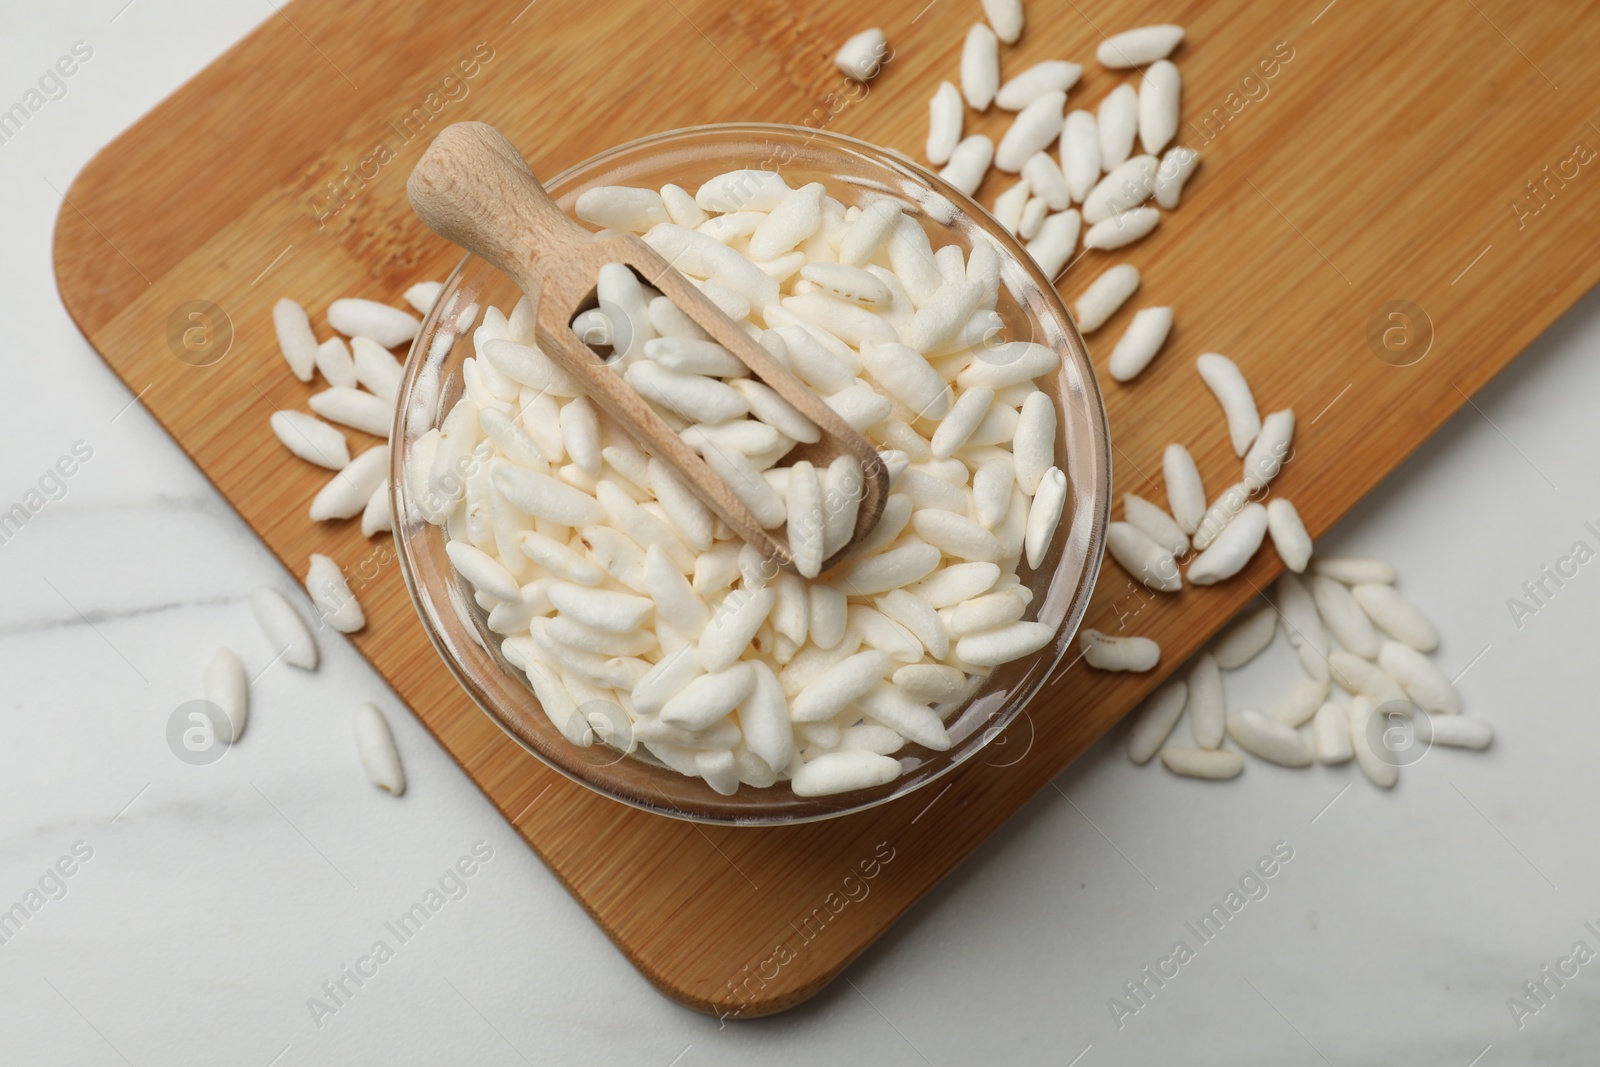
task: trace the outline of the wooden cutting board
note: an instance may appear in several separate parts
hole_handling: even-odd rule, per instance
[[[410,166],[438,127],[470,117],[506,129],[543,175],[641,134],[707,121],[764,120],[821,126],[920,155],[928,99],[941,78],[953,78],[976,0],[914,0],[874,6],[896,54],[864,99],[831,69],[831,54],[866,18],[847,0],[524,1],[442,5],[413,0],[294,1],[111,144],[77,178],[59,215],[55,262],[64,303],[96,349],[298,577],[311,551],[329,552],[354,574],[370,623],[354,641],[637,967],[668,996],[700,1011],[747,1017],[786,1009],[818,990],[1273,578],[1281,565],[1269,550],[1226,586],[1156,598],[1108,564],[1087,624],[1151,635],[1164,647],[1161,672],[1122,678],[1071,666],[990,751],[935,787],[858,816],[785,829],[706,828],[646,815],[585,792],[527,756],[469,703],[439,661],[411,610],[389,542],[366,543],[352,524],[310,526],[305,509],[322,479],[270,437],[268,413],[303,406],[310,389],[289,377],[275,349],[269,306],[285,294],[317,312],[343,294],[394,300],[415,279],[444,276],[457,255],[412,218],[402,189]],[[1026,38],[1002,56],[1007,74],[1049,57],[1086,63],[1073,104],[1092,107],[1120,79],[1091,61],[1101,34],[1157,20],[1186,24],[1183,141],[1201,149],[1203,166],[1156,234],[1122,254],[1086,256],[1060,286],[1070,299],[1113,257],[1138,264],[1146,280],[1136,302],[1174,305],[1178,324],[1159,361],[1133,386],[1105,382],[1119,487],[1161,499],[1160,451],[1171,440],[1189,444],[1213,495],[1239,478],[1221,418],[1192,368],[1200,351],[1224,351],[1245,369],[1263,411],[1293,406],[1301,419],[1293,457],[1276,486],[1320,534],[1596,281],[1600,130],[1595,129],[1600,23],[1594,3],[1517,5],[1505,0],[1343,0],[1269,4],[1230,0],[1029,0]],[[1089,339],[1101,365],[1131,309]],[[1009,115],[994,112],[968,123],[999,138]]]

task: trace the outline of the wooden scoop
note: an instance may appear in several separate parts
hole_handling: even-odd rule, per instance
[[[790,454],[813,462],[820,471],[840,455],[851,454],[860,462],[864,482],[852,539],[823,562],[825,568],[837,562],[879,522],[889,489],[887,468],[875,448],[656,252],[636,236],[611,232],[598,236],[567,216],[550,198],[513,144],[493,126],[467,121],[443,129],[422,157],[408,180],[408,196],[417,215],[437,233],[496,267],[518,284],[536,305],[537,346],[582,386],[589,399],[625,429],[651,454],[661,460],[746,542],[782,566],[793,566],[788,546],[765,529],[729,485],[666,424],[621,375],[607,366],[570,326],[575,316],[597,305],[596,280],[601,267],[612,262],[627,265],[659,291],[762,381],[819,428],[821,439]]]

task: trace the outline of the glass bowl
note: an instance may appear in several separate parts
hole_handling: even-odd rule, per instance
[[[435,426],[463,391],[462,361],[473,354],[471,330],[456,328],[464,312],[493,305],[508,313],[522,294],[513,281],[470,255],[454,270],[416,340],[407,364],[393,436],[391,480],[394,527],[405,580],[428,635],[453,674],[478,705],[525,749],[562,774],[618,801],[655,813],[707,823],[763,825],[825,819],[868,808],[918,790],[973,757],[1017,716],[1058,665],[1076,633],[1098,574],[1111,495],[1110,445],[1104,408],[1089,355],[1049,279],[985,209],[949,185],[893,153],[854,139],[798,127],[766,124],[727,124],[678,130],[643,138],[597,155],[544,183],[552,198],[570,214],[580,193],[597,186],[628,185],[657,189],[670,182],[692,191],[718,173],[750,167],[778,170],[793,188],[817,180],[848,207],[892,196],[927,229],[934,247],[991,242],[1003,265],[998,311],[1007,324],[1007,340],[1036,340],[1062,356],[1060,372],[1040,384],[1058,405],[1057,460],[1069,483],[1065,511],[1049,552],[1036,571],[1023,562],[1018,576],[1035,594],[1025,617],[1055,626],[1053,641],[1027,658],[996,668],[957,710],[940,709],[953,744],[948,751],[934,752],[909,743],[894,755],[903,768],[899,778],[880,787],[816,798],[795,797],[785,779],[764,790],[742,785],[734,796],[721,796],[703,782],[658,764],[641,748],[631,757],[598,741],[584,749],[567,741],[540,708],[522,673],[506,661],[470,586],[455,573],[445,553],[446,532],[422,520],[411,503],[403,466],[417,438]]]

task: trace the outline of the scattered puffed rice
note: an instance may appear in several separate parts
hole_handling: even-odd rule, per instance
[[[1061,136],[1060,150],[1061,166],[1073,200],[1081,203],[1100,180],[1102,172],[1097,122],[1093,113],[1083,110],[1073,110],[1066,115]]]
[[[1025,163],[1022,172],[1022,179],[1030,191],[1043,201],[1051,211],[1062,211],[1071,206],[1071,194],[1065,177],[1054,157],[1041,150]]]
[[[1131,84],[1122,84],[1101,100],[1096,117],[1100,148],[1100,166],[1107,171],[1112,171],[1129,158],[1137,134],[1139,117],[1138,93]]]
[[[966,37],[960,64],[962,91],[967,103],[976,111],[985,111],[993,101],[999,89],[998,37],[990,27],[980,23],[972,26]]]
[[[1492,726],[1486,721],[1458,715],[1450,715],[1431,718],[1428,737],[1431,743],[1480,750],[1486,748],[1492,742],[1494,734]]]
[[[862,82],[870,81],[879,71],[888,49],[885,35],[881,29],[873,28],[858,33],[847,40],[835,57],[835,65],[846,76]]]
[[[1267,505],[1268,528],[1275,550],[1288,568],[1295,573],[1304,573],[1312,553],[1312,541],[1294,505],[1282,497],[1271,500]]]
[[[1347,650],[1367,659],[1376,659],[1379,649],[1379,638],[1369,619],[1356,602],[1346,586],[1322,575],[1314,575],[1311,580],[1311,591],[1318,611],[1335,640]]]
[[[1088,665],[1100,670],[1142,672],[1154,669],[1159,662],[1161,651],[1158,643],[1146,637],[1108,635],[1094,629],[1084,629],[1079,632],[1079,643],[1083,658]]]
[[[1108,220],[1123,212],[1136,208],[1150,197],[1158,167],[1155,157],[1148,155],[1138,155],[1124,161],[1112,169],[1095,183],[1083,200],[1084,219],[1092,224]]]
[[[1226,708],[1222,676],[1218,662],[1210,653],[1202,653],[1195,662],[1188,678],[1190,724],[1194,741],[1201,749],[1217,749],[1221,744],[1224,736]]]
[[[1302,667],[1312,678],[1326,681],[1329,677],[1328,651],[1332,646],[1311,594],[1295,574],[1284,574],[1274,585],[1273,603],[1277,609],[1281,627],[1290,643],[1296,651]]]
[[[343,469],[350,461],[346,439],[337,429],[309,414],[293,411],[277,411],[268,420],[274,435],[296,456],[314,464],[336,471]]]
[[[270,588],[260,587],[251,592],[250,601],[252,612],[275,654],[291,665],[304,670],[314,670],[318,663],[318,653],[313,635],[299,614],[280,593]]]
[[[1105,323],[1138,288],[1140,280],[1139,270],[1131,264],[1120,264],[1108,268],[1080,295],[1072,308],[1079,330],[1084,334],[1092,333]]]
[[[1163,473],[1172,515],[1186,534],[1194,535],[1205,515],[1207,504],[1203,483],[1193,458],[1184,446],[1175,443],[1167,446],[1163,453]]]
[[[963,103],[960,91],[951,82],[943,81],[930,101],[930,113],[929,130],[925,154],[928,162],[936,166],[942,166],[948,162],[961,138],[964,116]]]
[[[206,700],[220,709],[227,719],[230,727],[229,744],[238,743],[245,729],[248,715],[248,681],[244,669],[237,656],[230,649],[222,648],[217,651],[205,671],[203,685]]]
[[[1224,780],[1236,777],[1243,771],[1243,758],[1238,753],[1227,750],[1172,746],[1161,750],[1162,763],[1169,771],[1183,776],[1214,780]]]
[[[416,336],[421,324],[415,316],[385,304],[370,300],[357,298],[346,298],[333,301],[327,312],[329,323],[334,329],[348,337],[362,336],[370,338],[387,349],[410,341]]]
[[[1169,592],[1176,592],[1182,589],[1182,579],[1175,562],[1173,554],[1129,522],[1113,522],[1108,525],[1106,536],[1107,550],[1130,575],[1151,589]]]
[[[1137,528],[1163,549],[1174,556],[1181,556],[1189,550],[1189,540],[1180,526],[1171,516],[1157,505],[1136,494],[1130,492],[1124,494],[1124,514],[1127,521]]]
[[[1140,142],[1145,152],[1153,154],[1160,153],[1176,134],[1180,117],[1181,77],[1177,67],[1164,59],[1153,63],[1145,69],[1139,92],[1138,128]]]
[[[1097,48],[1096,57],[1103,66],[1113,69],[1144,67],[1171,54],[1183,40],[1184,30],[1180,26],[1166,24],[1145,26],[1119,33],[1102,41]]]
[[[280,350],[295,377],[304,382],[311,381],[315,366],[318,345],[305,310],[295,301],[285,298],[276,302],[273,309],[274,326]]]
[[[1199,153],[1194,149],[1183,146],[1175,146],[1167,151],[1157,169],[1153,189],[1154,197],[1163,209],[1175,210],[1179,204],[1184,186],[1199,164]]]
[[[1165,342],[1173,323],[1173,310],[1169,307],[1152,307],[1139,310],[1114,348],[1108,362],[1108,369],[1114,380],[1127,383],[1139,375],[1149,364]]]
[[[443,290],[443,283],[436,281],[423,281],[410,286],[403,295],[403,299],[420,315],[426,316],[432,309]]]
[[[1422,652],[1433,652],[1439,645],[1437,632],[1427,617],[1408,600],[1390,585],[1380,582],[1364,582],[1353,586],[1352,593],[1355,600],[1374,623],[1392,637]]]
[[[1059,276],[1076,250],[1081,223],[1079,213],[1075,210],[1068,210],[1048,216],[1043,223],[1037,236],[1028,243],[1027,250],[1045,276],[1053,281]]]
[[[349,518],[361,513],[365,509],[375,490],[385,483],[389,464],[389,449],[387,445],[379,445],[367,450],[333,475],[311,503],[309,515],[313,522]]]
[[[390,433],[394,417],[393,405],[374,395],[347,387],[333,387],[310,397],[308,402],[314,412],[333,422],[377,436],[387,438]]]
[[[313,553],[310,558],[305,584],[307,590],[318,610],[318,614],[333,628],[344,633],[358,632],[365,624],[365,617],[340,568],[329,556]]]
[[[1151,233],[1160,221],[1160,212],[1153,208],[1143,207],[1120,213],[1093,225],[1084,236],[1084,248],[1104,250],[1115,250],[1136,242]]]
[[[1276,631],[1278,616],[1276,609],[1269,604],[1249,614],[1242,617],[1220,636],[1213,647],[1213,653],[1219,665],[1226,669],[1236,669],[1248,663],[1271,643]]]
[[[1004,110],[1021,111],[1038,98],[1054,91],[1067,92],[1079,81],[1082,69],[1078,63],[1057,60],[1038,63],[1005,82],[1000,88],[995,98],[995,104]]]
[[[1147,699],[1136,717],[1127,739],[1127,748],[1130,759],[1136,764],[1143,764],[1149,761],[1165,742],[1184,710],[1187,700],[1187,687],[1182,680],[1171,682],[1159,689]]]
[[[1272,716],[1292,727],[1299,727],[1309,720],[1325,702],[1329,691],[1329,682],[1312,679],[1300,682],[1291,687],[1271,710]]]
[[[1395,569],[1391,565],[1379,560],[1355,557],[1339,557],[1319,556],[1312,566],[1313,571],[1352,586],[1366,584],[1393,584],[1396,579]]]
[[[986,17],[998,38],[1008,44],[1015,44],[1021,37],[1024,21],[1022,0],[982,0],[982,6]]]
[[[1261,420],[1250,388],[1238,366],[1225,356],[1214,353],[1206,353],[1197,358],[1197,368],[1202,379],[1218,400],[1228,424],[1230,436],[1236,455],[1243,457],[1261,430]]]
[[[995,154],[994,163],[999,169],[1011,173],[1019,173],[1031,157],[1055,142],[1062,132],[1066,92],[1055,90],[1041,95],[1026,106],[1017,116],[1001,140]]]
[[[1379,665],[1383,672],[1398,682],[1412,700],[1425,711],[1442,715],[1456,715],[1462,711],[1462,702],[1459,694],[1447,676],[1424,654],[1409,646],[1392,640],[1382,642],[1377,656]]]
[[[1313,753],[1294,728],[1273,717],[1248,708],[1230,713],[1227,717],[1227,733],[1244,750],[1263,759],[1288,767],[1308,767],[1313,760]]]
[[[1396,765],[1381,758],[1373,748],[1370,735],[1373,716],[1376,712],[1372,703],[1366,696],[1355,696],[1348,706],[1348,724],[1354,756],[1363,773],[1376,785],[1382,788],[1391,788],[1397,783],[1398,769]]]
[[[1318,762],[1328,765],[1335,765],[1349,762],[1354,756],[1351,738],[1348,710],[1337,701],[1327,701],[1317,710],[1313,724],[1314,746]]]
[[[969,196],[975,193],[987,173],[994,156],[994,143],[988,136],[976,134],[961,141],[952,154],[950,161],[940,173],[940,177]]]
[[[400,796],[405,792],[406,780],[402,764],[389,727],[381,712],[371,703],[364,702],[357,705],[352,718],[352,726],[358,755],[369,780],[382,790],[394,796]]]

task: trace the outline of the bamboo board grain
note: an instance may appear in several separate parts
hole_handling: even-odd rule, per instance
[[[700,1011],[747,1017],[781,1010],[811,996],[1272,579],[1280,565],[1265,551],[1232,583],[1156,600],[1108,564],[1087,624],[1153,635],[1164,647],[1161,672],[1122,678],[1069,667],[1013,726],[996,756],[970,763],[940,786],[856,817],[785,829],[701,828],[642,814],[586,793],[526,756],[467,701],[427,645],[386,542],[367,544],[351,524],[311,528],[303,515],[321,479],[272,440],[266,416],[277,407],[302,407],[309,390],[286,374],[272,342],[270,303],[287,294],[318,310],[342,294],[394,299],[414,279],[443,276],[456,257],[406,210],[403,179],[433,130],[466,117],[500,125],[546,175],[617,142],[662,129],[711,121],[768,120],[821,126],[919,154],[927,100],[941,78],[954,78],[973,0],[892,2],[872,9],[897,51],[864,99],[831,69],[832,51],[864,22],[855,3],[694,0],[431,5],[418,0],[294,1],[106,148],[72,184],[56,230],[56,269],[65,304],[92,344],[297,576],[311,551],[329,552],[353,574],[370,621],[355,642],[627,956],[667,995]],[[1189,443],[1213,494],[1238,478],[1220,416],[1192,370],[1199,351],[1226,351],[1244,367],[1263,411],[1293,406],[1302,426],[1279,485],[1318,535],[1597,280],[1596,114],[1600,15],[1594,4],[1518,6],[1504,0],[1264,4],[1233,0],[1031,0],[1025,40],[1002,57],[1008,73],[1048,57],[1083,60],[1087,71],[1072,103],[1091,107],[1119,78],[1091,62],[1100,33],[1158,20],[1187,25],[1183,138],[1204,155],[1181,209],[1126,253],[1087,255],[1060,284],[1070,299],[1112,258],[1137,263],[1146,279],[1138,301],[1175,305],[1178,325],[1159,361],[1132,387],[1105,382],[1119,488],[1160,498],[1160,451],[1170,440]],[[191,300],[226,311],[234,333],[225,358],[201,368],[174,357],[168,325]],[[1132,310],[1089,339],[1100,366]],[[991,113],[968,123],[998,137],[1007,116]]]

